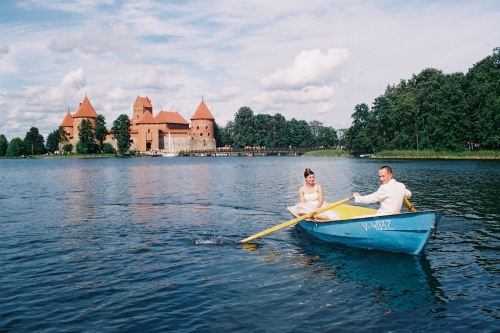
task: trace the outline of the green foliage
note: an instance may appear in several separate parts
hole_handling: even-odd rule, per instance
[[[408,80],[401,80],[399,84],[387,87],[384,94],[376,98],[371,109],[365,104],[356,105],[351,127],[344,133],[347,147],[352,151],[370,153],[386,150],[445,151],[464,151],[468,141],[478,143],[482,149],[500,149],[500,48],[495,48],[494,53],[473,66],[466,75],[462,73],[445,74],[440,70],[428,68]]]
[[[3,134],[0,134],[0,157],[1,157],[5,156],[8,148],[9,144],[6,138]]]
[[[103,150],[104,141],[106,138],[106,133],[107,131],[106,126],[105,117],[101,115],[97,115],[99,116],[96,119],[96,126],[94,129],[94,136],[98,143],[98,152],[102,152]]]
[[[69,133],[66,132],[63,127],[59,127],[59,144],[62,144],[66,142],[69,142],[68,137]]]
[[[46,147],[47,151],[51,152],[52,153],[57,150],[59,149],[59,141],[60,137],[59,133],[59,129],[57,130],[55,130],[52,132],[47,136]]]
[[[233,146],[236,148],[242,148],[246,146],[252,146],[257,145],[258,140],[257,131],[255,127],[255,121],[253,111],[248,107],[241,107],[235,115],[234,125],[233,140]]]
[[[241,107],[235,115],[235,120],[227,123],[225,127],[216,126],[216,140],[218,148],[229,144],[235,148],[241,148],[249,146],[258,146],[271,148],[292,146],[295,147],[313,147],[317,146],[332,147],[338,144],[339,140],[336,130],[331,127],[325,127],[320,121],[313,121],[309,124],[303,120],[298,120],[294,119],[287,121],[284,116],[278,113],[273,116],[266,114],[262,114],[254,115],[252,110],[247,107]]]
[[[113,146],[109,143],[104,143],[103,146],[103,148],[102,152],[106,154],[115,154],[116,152],[116,151]]]
[[[94,134],[93,127],[90,121],[86,119],[83,119],[80,125],[79,134],[79,140],[76,146],[76,152],[79,154],[92,154],[98,152],[98,147],[94,140]]]
[[[72,152],[73,150],[73,144],[69,143],[67,144],[65,144],[62,149],[63,149],[64,153],[68,153],[68,154]]]
[[[26,148],[24,143],[22,139],[18,137],[12,139],[8,146],[5,157],[18,157],[24,155],[26,155]]]
[[[131,144],[130,135],[130,120],[126,114],[122,114],[113,122],[113,126],[111,130],[113,135],[113,138],[117,140],[118,153],[123,156],[130,148]]]
[[[39,134],[39,130],[35,127],[31,127],[29,131],[30,132],[27,132],[24,140],[24,144],[26,148],[26,153],[32,155],[36,155],[45,154],[47,150],[46,150],[43,136]]]

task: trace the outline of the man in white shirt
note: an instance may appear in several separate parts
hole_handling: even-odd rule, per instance
[[[403,183],[397,182],[394,178],[393,180],[392,169],[388,166],[382,166],[378,172],[380,180],[382,184],[379,188],[377,192],[365,196],[361,196],[358,192],[352,193],[356,203],[369,204],[377,202],[381,202],[381,205],[375,216],[396,214],[400,212],[404,198],[410,198],[412,194],[405,186]]]

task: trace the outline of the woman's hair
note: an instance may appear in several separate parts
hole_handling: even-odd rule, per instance
[[[304,172],[304,178],[306,178],[310,175],[313,174],[314,176],[314,173],[311,169],[307,168],[306,168]]]

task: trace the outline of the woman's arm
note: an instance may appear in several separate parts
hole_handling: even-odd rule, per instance
[[[300,187],[299,190],[299,196],[300,202],[305,202],[304,196],[303,194],[302,187]]]
[[[323,193],[321,185],[317,184],[318,198],[318,204],[316,208],[320,208],[322,206],[324,198],[323,197]]]

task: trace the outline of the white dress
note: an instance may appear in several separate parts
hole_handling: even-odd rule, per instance
[[[298,215],[304,215],[312,212],[318,209],[317,206],[319,202],[319,194],[315,187],[316,192],[309,194],[304,192],[304,198],[305,202],[301,202],[297,204],[290,208],[293,211]],[[337,212],[330,210],[317,215],[317,218],[329,220],[338,220],[341,218]],[[327,206],[324,202],[320,208]]]

